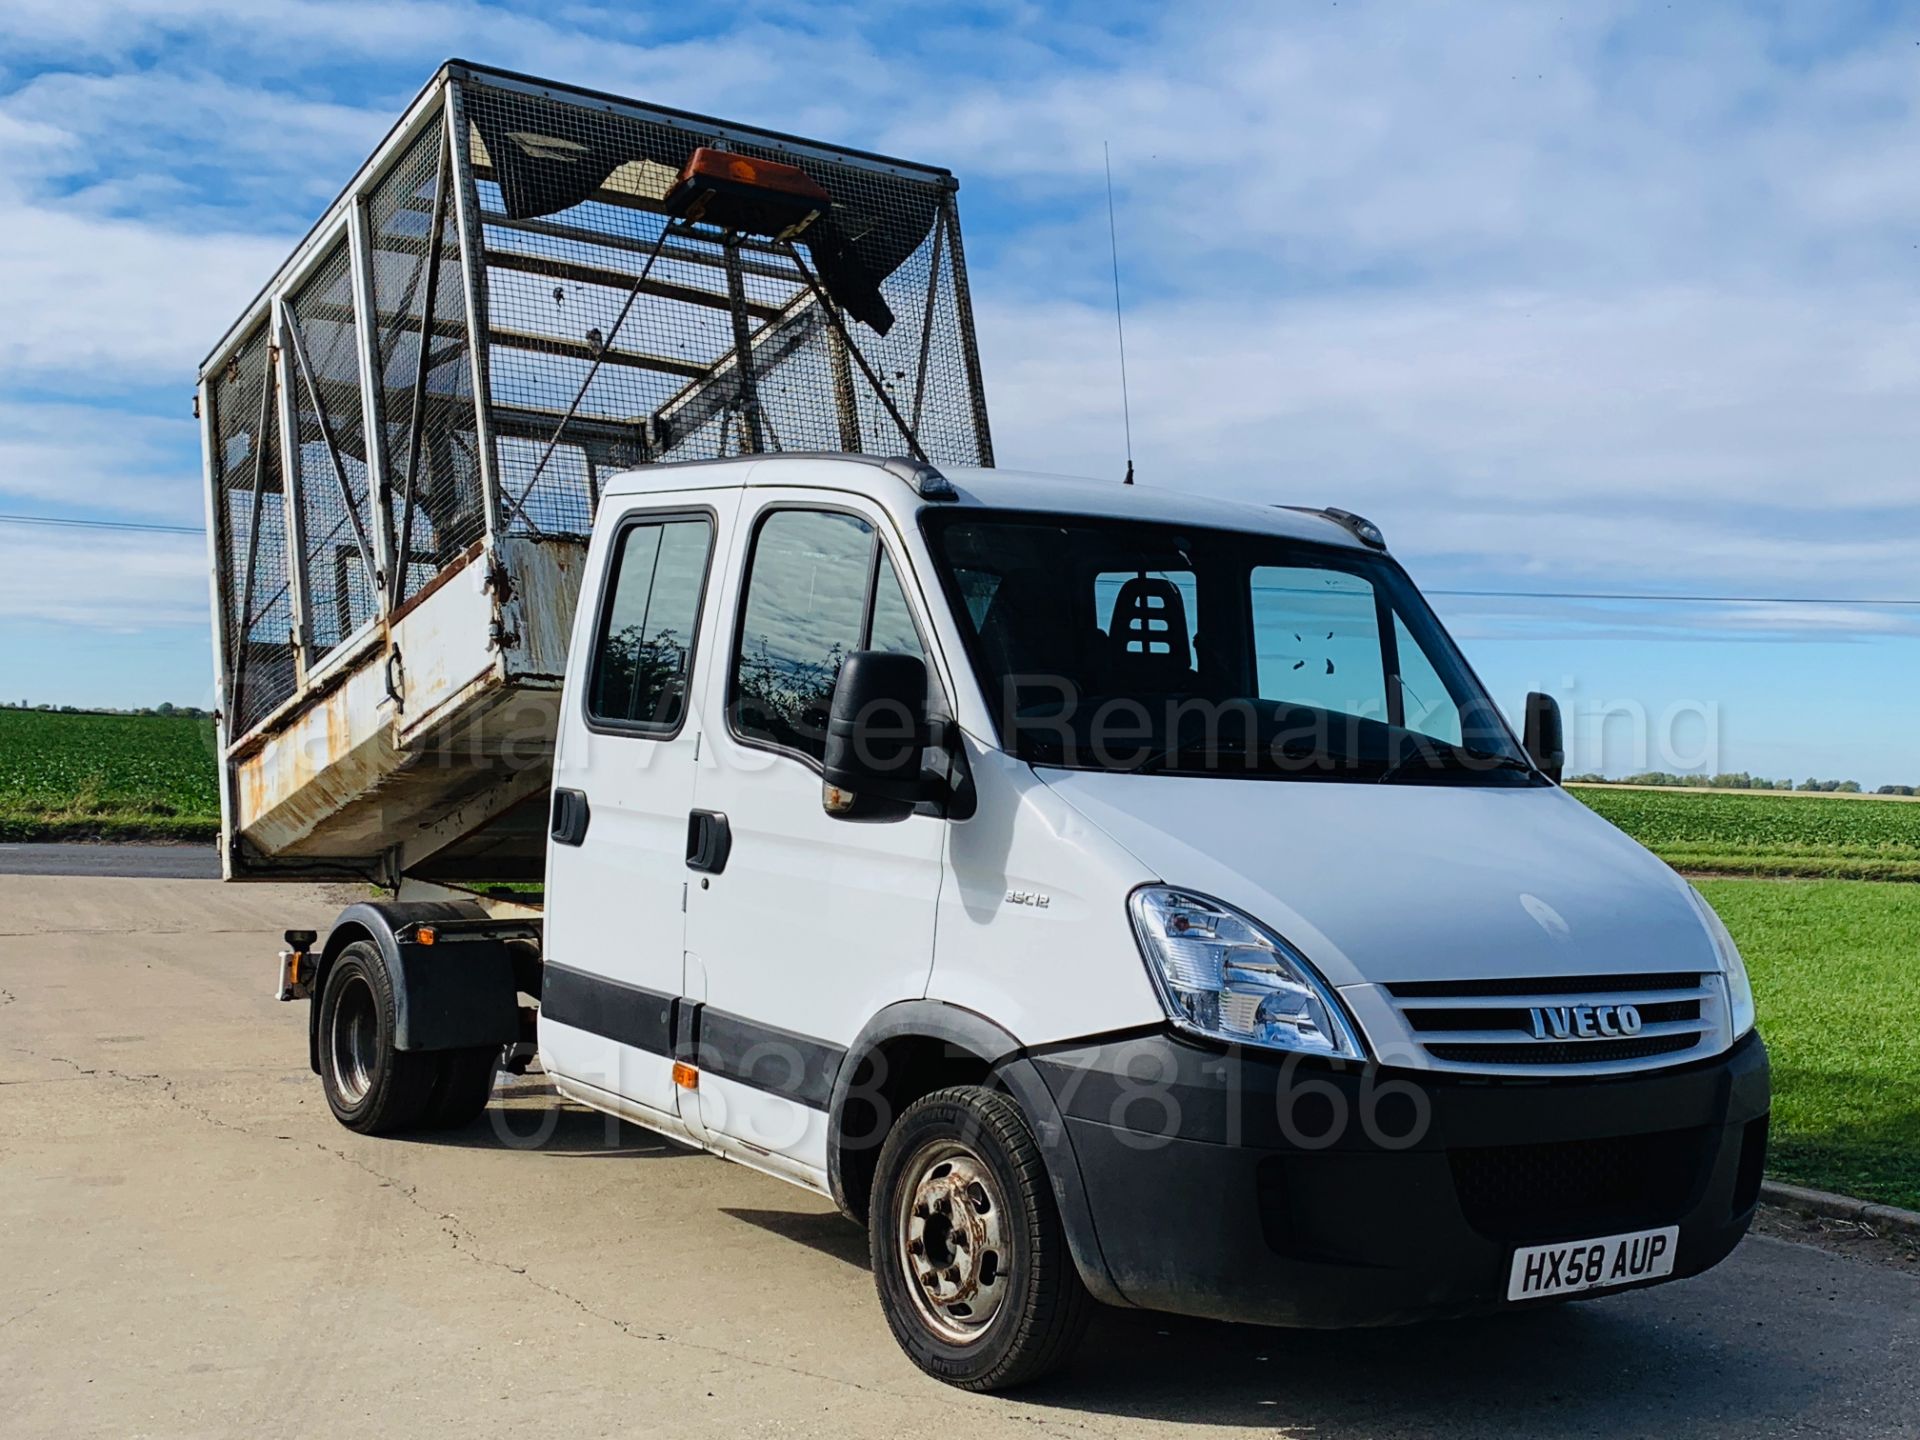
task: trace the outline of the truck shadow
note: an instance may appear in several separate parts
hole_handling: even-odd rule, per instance
[[[806,1212],[721,1206],[721,1213],[756,1227],[782,1239],[803,1245],[819,1253],[864,1271],[870,1270],[867,1232],[836,1211]]]
[[[607,1158],[631,1159],[697,1157],[703,1153],[619,1118],[562,1099],[543,1081],[523,1079],[496,1091],[493,1102],[477,1119],[458,1129],[415,1133],[405,1137],[412,1143],[467,1149],[519,1150],[574,1159]]]
[[[1118,1417],[1246,1427],[1321,1436],[1454,1435],[1480,1440],[1613,1435],[1748,1435],[1773,1432],[1766,1422],[1861,1400],[1837,1375],[1814,1376],[1779,1346],[1760,1342],[1749,1352],[1731,1352],[1724,1340],[1627,1301],[1380,1330],[1337,1332],[1285,1331],[1106,1309],[1097,1314],[1070,1370],[1009,1397],[1038,1407]]]
[[[1063,1374],[1005,1396],[1003,1403],[1110,1417],[1272,1430],[1321,1436],[1454,1435],[1481,1440],[1664,1434],[1750,1436],[1810,1413],[1840,1413],[1867,1402],[1861,1378],[1807,1362],[1807,1337],[1773,1300],[1752,1305],[1695,1304],[1686,1286],[1517,1314],[1346,1332],[1290,1331],[1099,1307],[1073,1364]],[[723,1214],[864,1272],[869,1268],[866,1233],[836,1213],[723,1206]],[[1842,1312],[1828,1314],[1829,1339],[1842,1349],[1885,1346],[1866,1332],[1872,1321]]]

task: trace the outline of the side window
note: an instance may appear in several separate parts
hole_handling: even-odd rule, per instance
[[[1416,641],[1402,619],[1396,614],[1394,623],[1399,674],[1398,679],[1402,700],[1405,728],[1457,745],[1463,744],[1462,718],[1457,706],[1425,651]]]
[[[1254,567],[1250,581],[1259,698],[1384,721],[1388,714],[1381,638],[1373,586],[1360,576],[1324,568]]]
[[[771,512],[760,524],[749,563],[732,694],[733,725],[741,737],[771,743],[821,759],[832,688],[842,659],[861,645],[874,543],[871,527],[857,517],[840,513],[791,510]]]
[[[900,582],[890,558],[883,548],[878,557],[869,634],[865,649],[907,654],[926,660],[926,655]]]
[[[645,732],[672,732],[678,728],[686,712],[691,654],[711,542],[711,526],[703,517],[638,523],[621,531],[611,563],[611,585],[604,603],[590,671],[588,710],[592,719]]]

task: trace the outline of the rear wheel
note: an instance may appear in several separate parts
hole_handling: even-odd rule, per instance
[[[421,1123],[428,1128],[458,1128],[471,1122],[484,1111],[491,1097],[497,1066],[501,1053],[500,1046],[436,1052],[432,1057],[437,1063],[438,1075]]]
[[[940,1380],[971,1390],[999,1390],[1041,1377],[1068,1361],[1088,1319],[1091,1302],[1071,1259],[1039,1150],[1016,1103],[1003,1094],[973,1085],[939,1090],[908,1106],[881,1149],[869,1221],[870,1254],[883,1308],[896,1339],[916,1365]]]
[[[395,1050],[396,1015],[393,982],[377,944],[358,940],[345,947],[331,966],[319,1004],[318,1028],[322,1083],[333,1115],[345,1126],[362,1134],[386,1134],[418,1126],[426,1116],[440,1078],[439,1054]]]

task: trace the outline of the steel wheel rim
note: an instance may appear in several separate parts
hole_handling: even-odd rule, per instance
[[[930,1141],[915,1152],[904,1169],[894,1221],[896,1255],[918,1316],[937,1337],[956,1346],[974,1345],[984,1337],[1005,1306],[1012,1282],[1011,1257],[1006,1234],[1008,1207],[990,1168],[975,1151],[955,1139]]]
[[[358,1105],[370,1091],[378,1053],[378,1021],[372,989],[363,976],[354,973],[343,981],[334,1007],[330,1029],[330,1053],[336,1087],[348,1105]]]

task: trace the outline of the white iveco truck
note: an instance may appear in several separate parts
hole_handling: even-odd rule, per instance
[[[349,907],[325,937],[289,931],[279,994],[310,1001],[310,1060],[341,1123],[368,1134],[464,1125],[487,1104],[497,1069],[538,1063],[561,1095],[827,1195],[867,1230],[881,1304],[907,1355],[942,1380],[986,1390],[1032,1378],[1067,1358],[1092,1301],[1286,1325],[1351,1326],[1543,1303],[1695,1274],[1722,1260],[1749,1225],[1766,1152],[1769,1074],[1740,953],[1688,883],[1561,790],[1558,710],[1532,695],[1516,736],[1372,524],[1343,511],[1203,501],[1162,489],[993,470],[952,177],[941,170],[449,63],[204,366],[200,380],[218,626],[225,874],[236,879],[355,878],[391,895]],[[503,910],[466,892],[538,880],[541,903]]]

